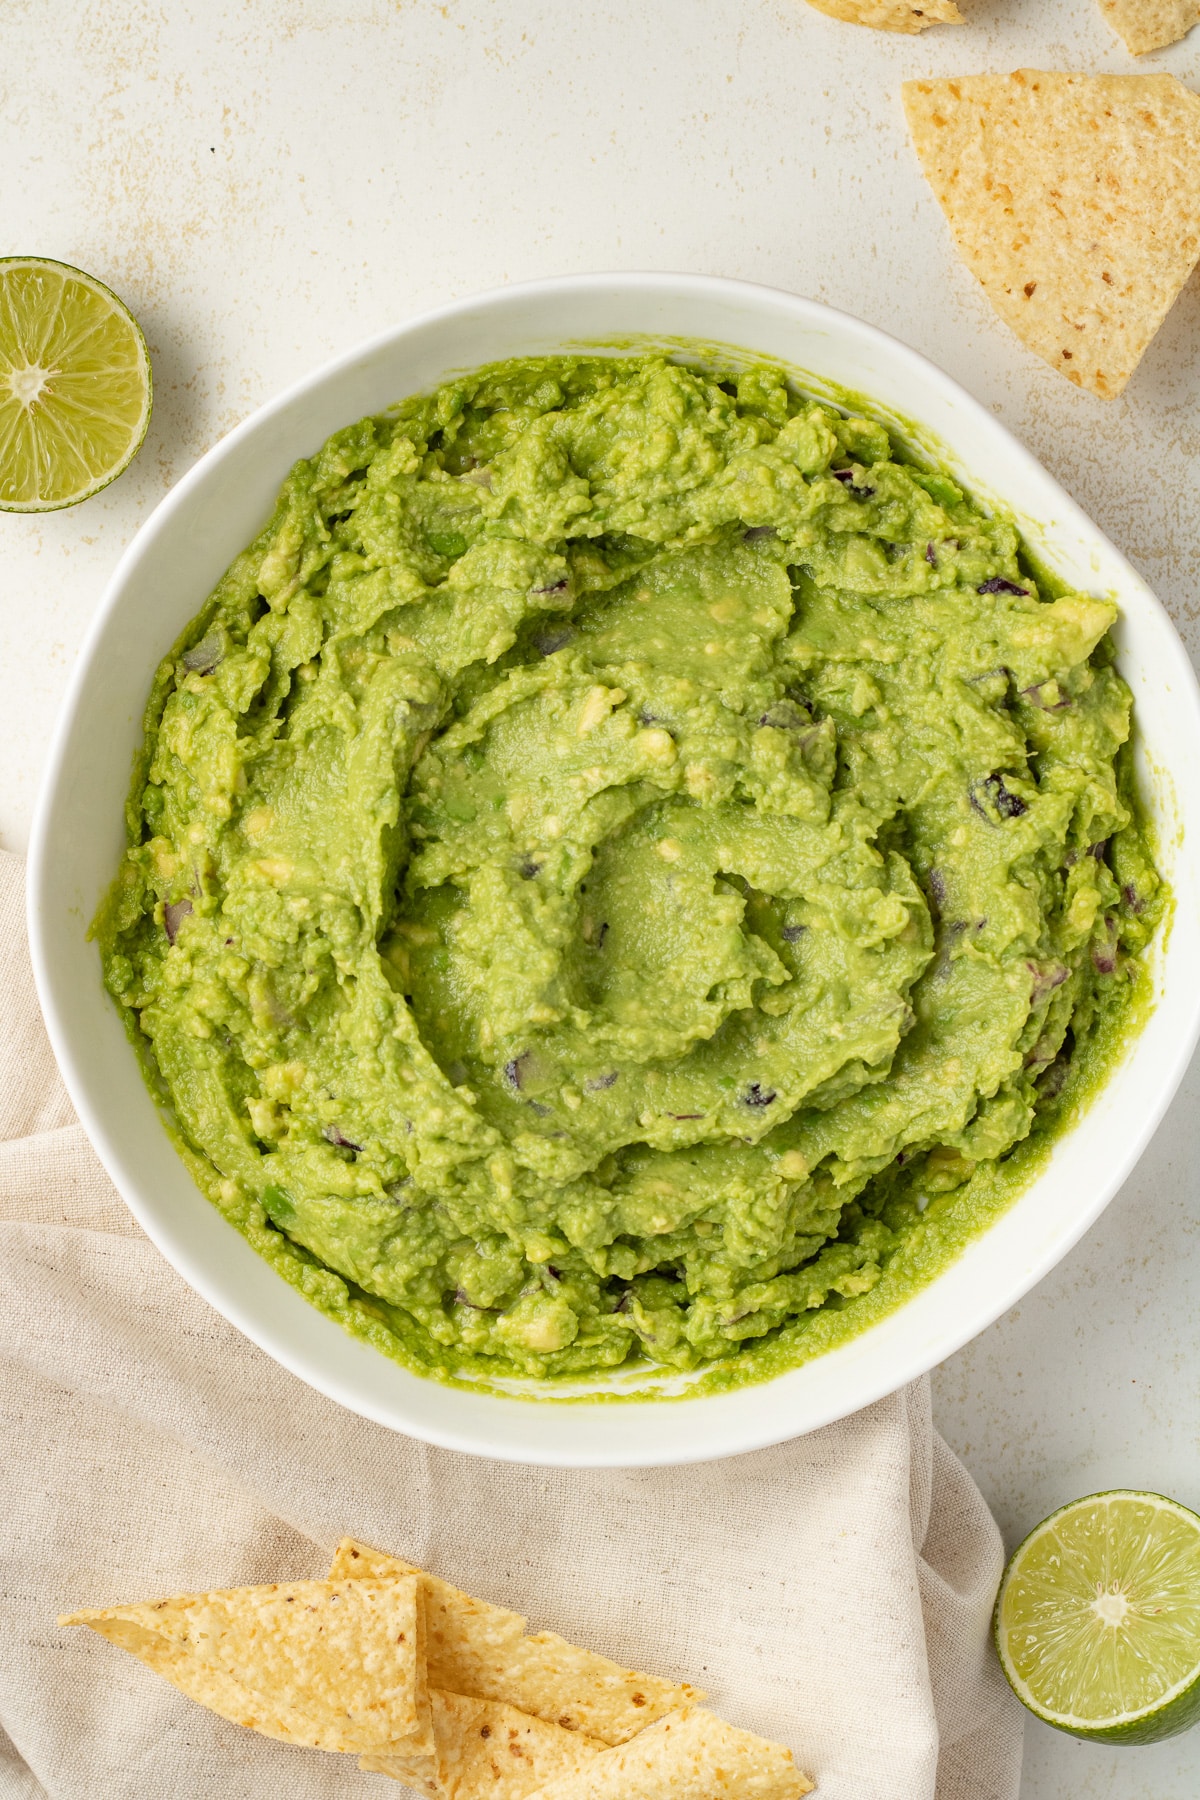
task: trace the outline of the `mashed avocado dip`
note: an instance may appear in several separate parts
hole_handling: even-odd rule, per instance
[[[1131,788],[1129,692],[1112,664],[1109,602],[1038,588],[1013,527],[985,514],[944,474],[899,461],[883,426],[798,396],[770,366],[720,379],[662,358],[569,356],[494,365],[339,432],[290,474],[270,523],[224,578],[157,676],[129,812],[130,848],[97,925],[106,974],[198,1180],[233,1223],[321,1308],[416,1368],[449,1377],[576,1377],[641,1358],[674,1371],[716,1361],[715,1380],[754,1378],[842,1337],[912,1290],[938,1260],[1027,1179],[1038,1146],[1132,1027],[1139,964],[1163,901]]]

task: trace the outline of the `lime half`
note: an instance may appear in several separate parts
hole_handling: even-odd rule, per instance
[[[1200,1717],[1200,1517],[1171,1500],[1150,1493],[1116,1490],[1074,1501],[1039,1524],[1012,1555],[1000,1587],[994,1617],[995,1642],[1004,1671],[1019,1699],[1042,1720],[1081,1739],[1126,1744],[1153,1743],[1191,1727]]]
[[[143,442],[150,416],[152,397],[151,367],[144,337],[133,315],[104,284],[68,265],[39,257],[0,258],[0,511],[46,511],[76,504],[103,488],[125,469]]]

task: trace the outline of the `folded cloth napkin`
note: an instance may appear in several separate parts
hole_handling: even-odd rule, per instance
[[[135,1225],[74,1120],[41,1024],[27,958],[19,861],[0,852],[0,1676],[0,1798],[68,1800],[270,1800],[405,1794],[385,1777],[360,1773],[351,1759],[276,1743],[206,1713],[127,1655],[89,1633],[57,1628],[59,1611],[192,1590],[317,1575],[343,1533],[386,1547],[621,1663],[700,1684],[729,1721],[790,1745],[826,1800],[1016,1800],[1023,1725],[989,1645],[990,1608],[1003,1563],[1000,1536],[977,1488],[932,1428],[925,1380],[821,1432],[768,1450],[698,1467],[580,1472],[508,1466],[432,1449],[351,1415],[280,1369],[190,1291]]]

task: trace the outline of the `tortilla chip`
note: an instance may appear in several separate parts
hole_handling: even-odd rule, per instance
[[[1132,53],[1139,55],[1166,46],[1182,39],[1200,19],[1200,0],[1100,0],[1100,4],[1109,22]]]
[[[362,1769],[386,1774],[437,1800],[519,1800],[548,1783],[577,1772],[607,1747],[601,1742],[494,1702],[433,1690],[431,1699],[436,1751],[432,1776],[406,1756],[368,1756],[359,1760]]]
[[[919,5],[911,0],[808,0],[808,4],[823,13],[836,19],[877,29],[910,34],[918,33],[937,23],[963,23],[963,18],[954,0],[922,0]]]
[[[424,1574],[429,1686],[472,1697],[496,1701],[535,1717],[596,1738],[608,1745],[621,1744],[655,1720],[703,1696],[696,1689],[631,1671],[548,1632],[526,1636],[523,1616],[476,1600],[434,1576]],[[339,1546],[331,1567],[331,1578],[344,1578],[354,1573],[369,1577],[423,1573],[407,1562],[346,1538]]]
[[[409,1755],[432,1755],[434,1743],[424,1663],[422,1587],[418,1576],[380,1581],[302,1582],[188,1595],[122,1607],[85,1610],[59,1620],[63,1624],[85,1624],[139,1657],[185,1692],[227,1717],[276,1737],[353,1754],[392,1747],[402,1740]]]
[[[995,307],[1028,346],[1073,382],[1107,399],[1122,390],[1200,256],[1200,99],[1169,76],[1093,76],[1023,70],[1016,73],[905,83],[903,93],[911,135],[925,173],[949,221],[958,249]]]
[[[130,1653],[192,1700],[233,1723],[280,1740],[329,1751],[343,1751],[346,1747],[338,1730],[325,1728],[301,1713],[283,1707],[239,1683],[158,1634],[123,1619],[94,1620],[79,1614],[59,1623],[86,1623],[109,1641]]]
[[[704,1709],[691,1709],[668,1716],[627,1744],[607,1750],[575,1774],[564,1776],[536,1790],[536,1800],[727,1800],[795,1800],[812,1791],[812,1784],[796,1767],[791,1752],[780,1745],[735,1728]]]

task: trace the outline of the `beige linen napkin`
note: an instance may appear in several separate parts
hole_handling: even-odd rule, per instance
[[[1016,1800],[1022,1722],[989,1648],[989,1613],[1003,1558],[997,1529],[973,1483],[933,1430],[924,1381],[836,1426],[768,1451],[687,1469],[581,1472],[506,1466],[431,1449],[352,1416],[275,1365],[189,1290],[134,1224],[74,1120],[39,1019],[24,941],[20,863],[0,851],[0,1797],[4,1800],[265,1800],[403,1796],[405,1790],[343,1758],[272,1742],[205,1713],[136,1662],[93,1635],[55,1627],[59,1610],[194,1589],[321,1574],[336,1539],[348,1532],[428,1566],[469,1590],[625,1663],[699,1683],[730,1721],[787,1743],[819,1783],[821,1800]]]

